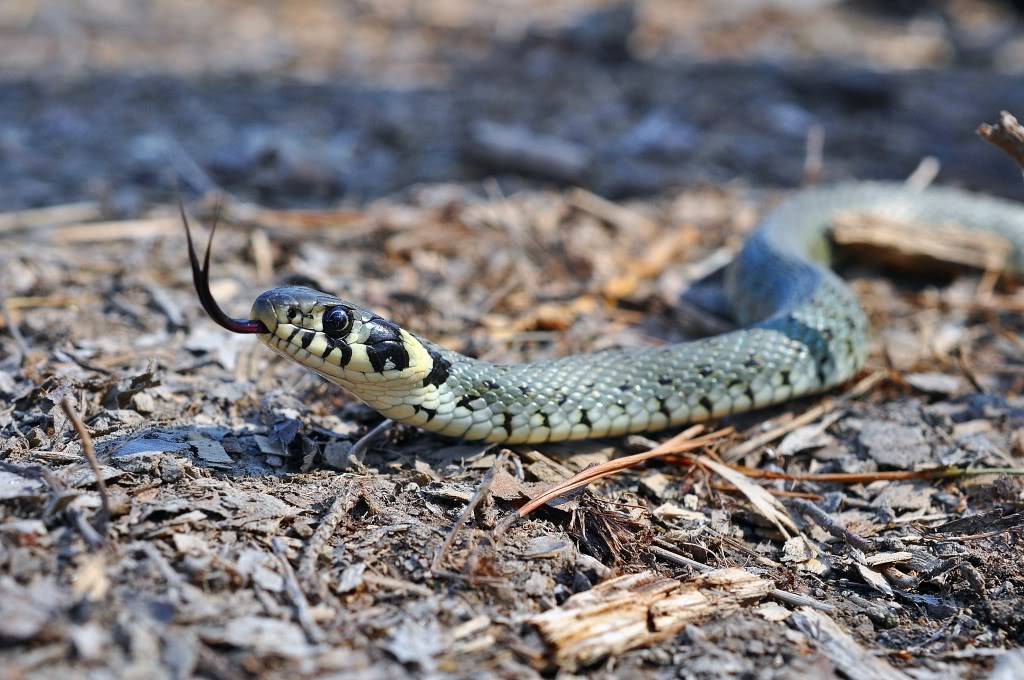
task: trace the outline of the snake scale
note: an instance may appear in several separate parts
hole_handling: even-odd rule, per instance
[[[623,349],[576,355],[544,362],[501,365],[473,359],[434,344],[364,308],[322,292],[300,287],[275,288],[260,295],[254,302],[249,320],[230,319],[221,311],[208,291],[209,245],[201,268],[189,239],[194,278],[204,308],[219,323],[233,332],[253,333],[272,350],[322,375],[388,418],[455,438],[510,443],[533,443],[601,437],[656,430],[751,410],[827,389],[851,378],[865,363],[869,331],[866,317],[851,290],[829,268],[828,228],[836,214],[852,211],[921,224],[945,224],[1003,235],[1013,245],[1007,268],[1017,274],[1024,272],[1024,206],[951,188],[910,189],[900,184],[859,182],[798,191],[762,219],[727,271],[726,292],[742,329],[699,340],[655,348]]]

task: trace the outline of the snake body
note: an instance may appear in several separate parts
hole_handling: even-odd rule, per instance
[[[896,184],[864,182],[798,191],[762,219],[728,270],[726,291],[742,329],[705,339],[655,348],[625,349],[577,355],[544,362],[500,365],[473,359],[431,343],[368,310],[319,291],[297,287],[275,288],[258,297],[250,315],[268,331],[259,337],[268,347],[326,377],[388,418],[456,438],[512,443],[572,440],[656,430],[763,407],[830,388],[851,378],[865,363],[869,331],[866,317],[851,290],[829,268],[827,229],[838,213],[857,211],[913,223],[946,225],[1000,234],[1013,244],[1007,268],[1018,273],[1024,271],[1024,208],[1016,203],[948,188],[915,191]]]

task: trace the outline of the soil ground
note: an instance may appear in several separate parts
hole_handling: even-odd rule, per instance
[[[788,475],[788,480],[751,480],[779,498],[795,526],[789,541],[735,485],[704,467],[652,459],[496,531],[531,494],[582,469],[646,449],[674,433],[577,444],[504,448],[455,442],[399,426],[355,447],[381,418],[318,379],[206,319],[192,291],[176,197],[205,225],[221,213],[211,287],[224,308],[241,316],[258,290],[293,281],[339,293],[454,349],[502,362],[614,347],[654,345],[718,331],[724,322],[693,304],[707,288],[690,286],[726,263],[763,212],[802,183],[865,178],[901,179],[939,164],[938,182],[1024,200],[1020,171],[973,132],[1002,109],[1024,113],[1024,26],[1014,3],[738,2],[420,2],[38,2],[0,6],[0,628],[0,673],[7,677],[529,677],[591,673],[604,677],[983,677],[1024,672],[1024,572],[1022,566],[1024,423],[1024,290],[976,272],[890,271],[859,259],[840,265],[873,320],[870,363],[857,383],[827,395],[713,424],[736,430],[701,453]],[[731,603],[728,585],[709,589],[712,610],[683,623],[678,606],[664,635],[653,612],[633,610],[662,578],[693,586],[702,566],[739,568],[780,591]],[[629,574],[640,574],[603,638],[575,611]],[[61,402],[80,412],[95,445],[108,508]],[[544,626],[545,611],[592,646],[588,657]],[[1002,470],[941,479],[912,479],[916,470]],[[824,140],[821,167],[807,176],[808,138]],[[847,484],[795,475],[862,474]],[[757,446],[745,445],[777,425],[787,430]]]

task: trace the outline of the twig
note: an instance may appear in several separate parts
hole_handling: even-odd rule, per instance
[[[773,597],[792,606],[806,606],[828,612],[835,611],[836,607],[810,597],[775,588],[770,591]],[[715,568],[679,554],[675,552],[659,546],[650,546],[651,552],[662,559],[674,564],[691,568],[702,573],[707,573],[715,570]]]
[[[256,265],[256,280],[261,284],[265,284],[271,281],[273,277],[273,258],[272,247],[266,231],[260,228],[257,228],[252,231],[250,238],[250,242],[254,260]]]
[[[836,611],[836,607],[808,596],[783,590],[776,588],[771,591],[772,596],[781,602],[794,606],[799,607],[805,606],[825,612],[831,612]]]
[[[751,478],[758,478],[789,481],[852,484],[868,483],[876,481],[897,481],[951,479],[962,477],[999,474],[1011,476],[1024,476],[1024,468],[968,468],[944,467],[921,470],[901,471],[884,471],[864,473],[830,473],[808,474],[790,474],[733,465],[732,468]]]
[[[667,549],[653,544],[649,549],[652,553],[668,562],[681,566],[689,567],[701,573],[705,573],[715,570],[710,566],[689,558]]]
[[[965,343],[959,349],[957,353],[957,365],[961,372],[978,394],[984,394],[986,391],[973,367],[969,357],[969,351]]]
[[[855,548],[864,552],[870,551],[874,548],[871,542],[837,523],[832,517],[818,506],[812,502],[802,499],[795,499],[790,502],[800,511],[807,516],[833,536],[842,539]]]
[[[748,559],[771,569],[780,569],[785,568],[783,564],[769,558],[758,552],[741,539],[716,530],[710,526],[705,526],[701,535],[707,535],[717,540],[720,546],[733,550],[742,554]],[[656,539],[656,543],[668,549],[675,547],[661,539]]]
[[[803,170],[803,186],[812,186],[818,183],[823,169],[823,157],[825,137],[825,129],[820,123],[810,125],[807,131],[805,146],[805,154]]]
[[[473,496],[449,531],[441,547],[436,554],[431,564],[431,571],[435,574],[452,575],[444,569],[442,565],[458,533],[478,506],[487,496],[494,478],[498,470],[503,467],[508,457],[508,453],[503,451],[483,479]],[[496,530],[494,535],[500,535]]]
[[[97,219],[101,216],[100,206],[94,202],[83,202],[31,209],[21,211],[0,213],[0,234],[11,231],[36,230],[61,224],[78,223],[86,222]]]
[[[1000,148],[1016,161],[1019,166],[1024,170],[1024,127],[1007,111],[1001,111],[999,123],[995,124],[983,123],[976,129],[977,134],[986,141]]]
[[[324,516],[309,540],[299,565],[298,575],[307,588],[319,583],[317,567],[317,560],[323,552],[323,548],[334,533],[338,525],[354,503],[351,484],[346,484],[345,492],[337,496],[331,507]]]
[[[404,591],[417,594],[423,597],[429,597],[433,595],[433,591],[425,586],[407,581],[384,576],[370,572],[366,572],[363,576],[364,582],[381,587],[399,591]]]
[[[4,324],[13,339],[18,350],[21,355],[18,365],[23,365],[29,355],[30,349],[21,332],[11,311],[7,301],[0,305],[0,314],[2,314]]]
[[[65,396],[61,402],[62,408],[75,429],[80,440],[83,454],[87,460],[95,476],[101,502],[101,511],[96,516],[94,526],[105,542],[107,536],[107,532],[110,515],[110,507],[108,491],[95,455],[94,445],[92,439],[71,402],[69,397]]]
[[[540,134],[523,127],[502,124],[490,121],[478,121],[471,125],[469,132],[469,142],[464,149],[475,160],[501,171],[516,171],[529,175],[576,183],[581,183],[590,168],[592,157],[590,150],[583,146],[558,137]]]
[[[50,240],[62,244],[74,244],[86,242],[104,242],[122,240],[136,240],[154,237],[176,232],[182,226],[176,217],[157,216],[130,220],[87,223],[55,228],[50,233]]]
[[[312,617],[308,602],[287,557],[287,549],[283,541],[279,537],[274,537],[271,542],[272,548],[279,561],[283,574],[286,592],[296,611],[297,620],[311,643],[317,644],[325,640],[325,634],[315,622]]]
[[[560,496],[588,485],[597,480],[651,459],[685,452],[705,445],[732,433],[732,428],[720,430],[696,439],[692,438],[704,431],[703,425],[695,425],[649,451],[612,460],[581,471],[569,479],[559,483],[531,499],[518,510],[518,517],[524,517],[537,508]]]
[[[155,542],[140,540],[123,547],[121,551],[125,554],[135,551],[141,552],[156,568],[165,582],[167,588],[174,595],[174,599],[180,602],[185,599],[184,591],[188,589],[190,585],[173,567],[160,552]]]
[[[395,425],[394,421],[386,419],[371,430],[355,442],[349,452],[349,458],[362,464],[362,459],[366,452],[389,431],[391,427]]]
[[[823,497],[819,494],[808,492],[800,492],[766,488],[765,490],[773,497],[784,499],[791,498],[805,499],[811,501],[820,501]],[[742,491],[730,483],[712,483],[711,488],[716,491],[724,493],[735,493]]]
[[[846,392],[838,398],[827,397],[807,411],[784,424],[758,435],[726,452],[721,458],[728,463],[735,463],[760,447],[783,436],[793,430],[810,423],[834,409],[839,405],[866,393],[887,377],[889,371],[876,371],[862,379]]]
[[[916,191],[922,191],[932,184],[941,169],[941,165],[937,158],[933,156],[927,156],[922,158],[915,170],[906,178],[905,185],[909,188]]]

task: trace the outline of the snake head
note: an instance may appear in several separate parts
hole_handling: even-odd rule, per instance
[[[252,307],[251,317],[261,322],[270,332],[260,338],[270,348],[342,385],[363,398],[363,390],[358,389],[361,384],[375,383],[378,387],[385,381],[415,381],[431,369],[431,361],[424,348],[417,340],[394,323],[368,310],[328,294],[305,287],[283,287],[269,290],[258,297]]]

